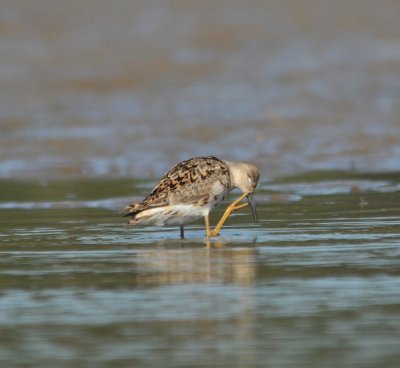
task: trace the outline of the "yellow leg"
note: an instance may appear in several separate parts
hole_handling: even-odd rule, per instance
[[[211,233],[210,236],[217,236],[219,231],[231,213],[247,206],[249,204],[245,203],[240,205],[238,205],[239,202],[245,198],[248,194],[244,193],[236,200],[229,205],[218,223],[214,229]]]
[[[206,236],[207,240],[209,239],[211,235],[210,227],[209,218],[207,214],[204,218],[205,219],[206,231]]]

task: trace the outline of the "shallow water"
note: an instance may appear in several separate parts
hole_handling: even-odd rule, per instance
[[[201,222],[188,226],[185,240],[179,240],[179,228],[126,228],[118,210],[132,198],[141,197],[153,183],[145,181],[107,180],[0,182],[0,360],[3,367],[73,366],[108,367],[171,367],[176,366],[295,367],[397,367],[400,360],[398,345],[400,338],[400,174],[363,174],[332,172],[309,174],[261,184],[256,197],[261,222],[253,224],[247,208],[235,214],[207,248],[204,236],[204,226]],[[223,208],[219,208],[211,220],[215,223]]]

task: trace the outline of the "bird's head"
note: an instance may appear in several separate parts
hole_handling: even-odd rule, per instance
[[[231,182],[232,188],[238,188],[244,193],[245,193],[253,213],[254,219],[257,223],[258,219],[255,206],[253,198],[253,194],[258,183],[260,175],[260,172],[257,167],[251,164],[240,162],[228,162],[231,178]]]

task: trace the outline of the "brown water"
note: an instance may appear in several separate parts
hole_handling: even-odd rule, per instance
[[[0,361],[2,367],[226,367],[339,367],[397,367],[400,361],[399,345],[400,337],[400,174],[366,175],[326,171],[261,184],[256,197],[261,222],[254,224],[250,212],[244,209],[233,216],[218,238],[206,247],[204,226],[201,221],[188,227],[186,240],[180,240],[178,228],[126,228],[118,210],[134,196],[139,197],[151,187],[152,182],[123,180],[95,180],[35,182],[0,182]],[[213,224],[221,214],[222,208],[212,217]]]

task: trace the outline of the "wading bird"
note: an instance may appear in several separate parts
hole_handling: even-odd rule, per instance
[[[253,213],[254,221],[258,221],[257,215],[253,198],[253,194],[260,176],[259,170],[253,165],[246,163],[225,161],[212,156],[192,158],[181,162],[172,167],[162,178],[150,194],[141,203],[132,203],[125,208],[125,216],[131,217],[126,225],[146,225],[165,226],[180,225],[181,238],[184,238],[184,225],[203,217],[205,221],[207,239],[217,235],[222,226],[231,213],[248,205],[245,203],[239,204],[246,197]],[[210,231],[209,215],[212,210],[219,205],[234,188],[238,188],[244,193],[229,205],[214,230]]]

